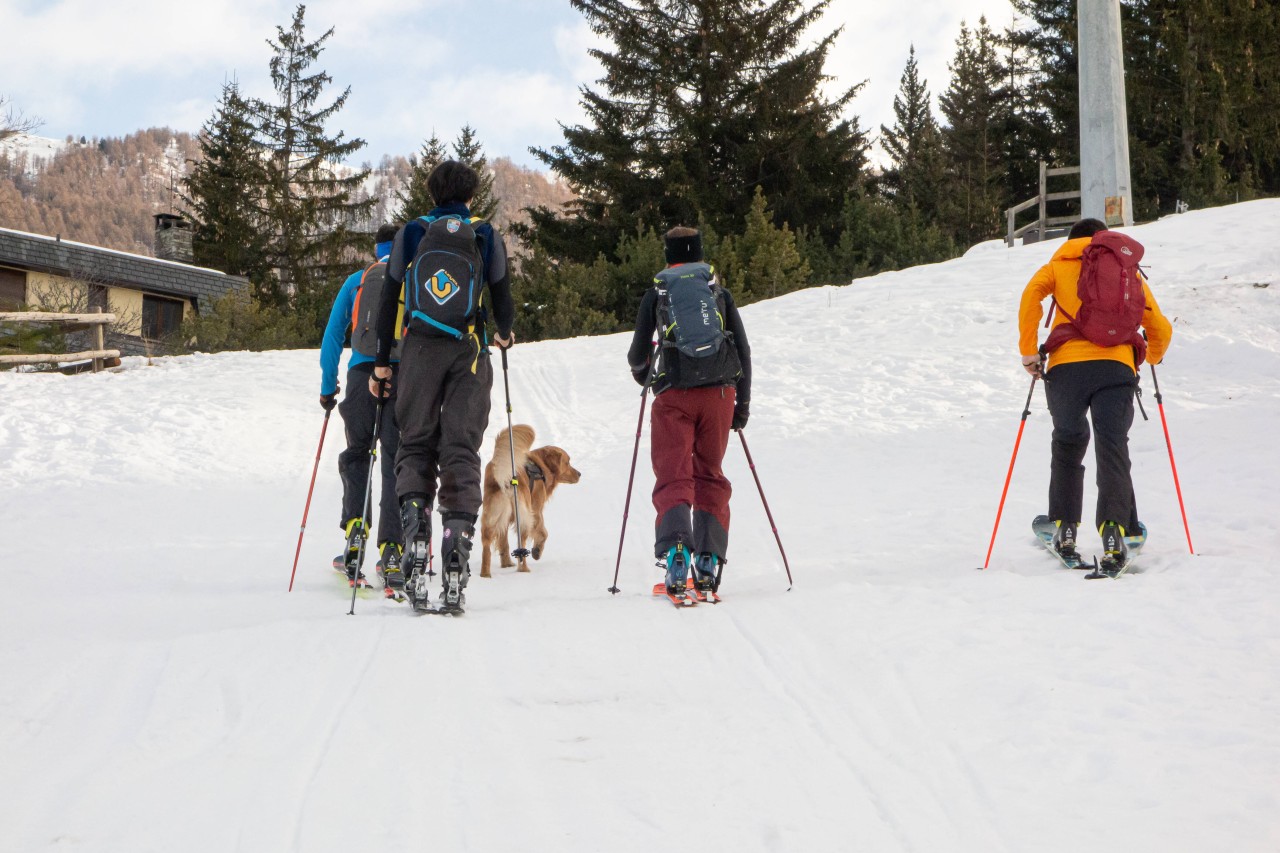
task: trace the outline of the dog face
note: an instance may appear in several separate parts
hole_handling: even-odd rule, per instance
[[[539,449],[529,451],[528,456],[545,473],[548,495],[559,483],[572,484],[579,482],[581,473],[571,465],[569,454],[561,448],[554,446],[547,446]]]

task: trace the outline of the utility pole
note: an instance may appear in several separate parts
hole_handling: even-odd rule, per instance
[[[1082,216],[1103,220],[1109,226],[1129,226],[1133,224],[1132,202],[1121,28],[1120,0],[1077,0]]]

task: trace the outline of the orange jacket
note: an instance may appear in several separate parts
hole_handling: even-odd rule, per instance
[[[1091,236],[1066,241],[1054,254],[1050,262],[1039,269],[1024,289],[1019,310],[1019,350],[1024,357],[1038,353],[1037,333],[1043,316],[1043,301],[1052,295],[1060,307],[1074,317],[1082,306],[1077,290],[1083,250],[1091,242]],[[1135,368],[1133,350],[1129,344],[1103,348],[1083,338],[1068,341],[1050,354],[1048,368],[1058,364],[1107,359],[1118,361]],[[1142,324],[1148,335],[1147,361],[1152,364],[1160,363],[1170,343],[1173,328],[1160,310],[1144,277],[1143,288],[1146,303]],[[1054,310],[1053,327],[1069,321],[1062,311]]]

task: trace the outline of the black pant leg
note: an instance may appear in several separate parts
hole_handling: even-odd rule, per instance
[[[1098,493],[1095,528],[1107,521],[1114,521],[1131,530],[1136,514],[1128,441],[1128,434],[1134,419],[1134,373],[1126,366],[1117,362],[1098,362],[1098,388],[1093,394],[1090,406],[1095,442],[1096,478]]]
[[[343,398],[338,407],[339,414],[343,418],[346,447],[339,455],[338,467],[343,486],[342,513],[340,524],[344,529],[349,520],[360,516],[363,511],[369,468],[369,449],[372,441],[376,401],[368,391],[369,368],[364,364],[348,370]]]
[[[446,378],[440,418],[439,453],[440,484],[438,505],[441,512],[460,512],[474,517],[478,515],[482,499],[482,470],[480,449],[488,423],[491,405],[492,369],[489,356],[482,354],[477,357],[475,345],[470,341],[451,342],[462,346],[453,350],[452,362]]]
[[[1084,473],[1083,461],[1091,437],[1087,417],[1089,390],[1087,379],[1079,369],[1084,363],[1056,366],[1046,376],[1046,392],[1053,424],[1051,447],[1051,468],[1048,515],[1051,519],[1075,522],[1082,521]]]
[[[412,494],[435,496],[437,488],[439,430],[446,369],[433,340],[411,333],[403,342],[398,381],[398,398],[395,410],[396,421],[399,428],[399,448],[395,459],[396,491],[399,501]]]

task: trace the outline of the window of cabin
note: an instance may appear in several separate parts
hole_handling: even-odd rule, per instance
[[[26,301],[26,273],[22,270],[0,267],[0,311],[17,311]]]
[[[144,294],[142,313],[142,334],[144,338],[155,340],[164,338],[177,332],[183,319],[183,301]]]

